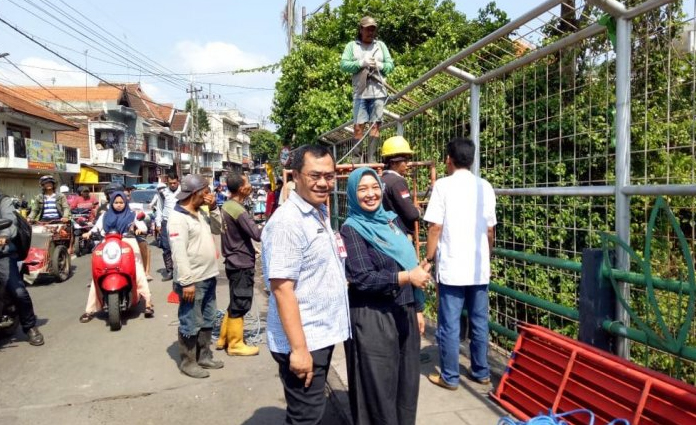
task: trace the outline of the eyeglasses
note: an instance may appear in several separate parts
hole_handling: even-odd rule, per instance
[[[331,172],[333,173],[300,173],[310,178],[313,182],[317,182],[321,180],[322,178],[327,182],[332,182],[336,177],[336,173]]]

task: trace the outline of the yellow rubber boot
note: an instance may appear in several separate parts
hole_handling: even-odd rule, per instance
[[[221,323],[221,327],[219,337],[216,344],[216,349],[221,350],[225,349],[227,345],[227,330],[228,314],[226,311]]]
[[[251,356],[258,355],[259,351],[259,347],[247,346],[244,342],[243,338],[244,322],[243,317],[238,318],[227,318],[227,354],[231,356]]]

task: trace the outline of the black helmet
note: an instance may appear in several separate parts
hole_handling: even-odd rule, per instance
[[[40,184],[40,186],[42,186],[46,183],[53,183],[55,187],[56,182],[55,178],[51,175],[45,175],[41,177],[39,182]]]
[[[116,191],[124,191],[124,187],[123,184],[119,183],[109,183],[103,190],[103,192],[108,196],[112,193]]]
[[[89,192],[89,188],[85,186],[79,186],[77,189],[77,193],[80,194],[81,194],[86,191]]]

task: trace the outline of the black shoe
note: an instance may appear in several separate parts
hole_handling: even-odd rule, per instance
[[[44,338],[40,331],[39,331],[37,327],[33,327],[26,332],[28,339],[29,344],[35,346],[39,346],[44,344]]]
[[[173,273],[169,272],[168,272],[166,273],[165,273],[162,279],[163,282],[167,281],[171,281],[173,278]]]

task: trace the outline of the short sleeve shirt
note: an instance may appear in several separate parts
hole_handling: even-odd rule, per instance
[[[476,176],[466,169],[461,169],[449,176],[438,180],[435,184],[423,220],[432,223],[442,225],[442,230],[438,244],[437,256],[438,272],[438,281],[444,284],[458,286],[488,284],[490,280],[490,255],[488,241],[488,228],[496,226],[495,204],[495,196],[492,186],[485,180]]]
[[[342,342],[349,338],[350,334],[347,282],[344,269],[344,261],[339,257],[335,234],[331,228],[327,210],[323,205],[321,209],[322,214],[293,191],[286,202],[274,213],[262,232],[262,256],[263,272],[266,285],[270,290],[270,279],[286,279],[295,281],[294,289],[300,312],[301,321],[309,351],[313,351]],[[267,322],[268,346],[271,351],[285,354],[290,352],[290,345],[280,320],[276,297],[270,294]]]

